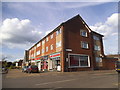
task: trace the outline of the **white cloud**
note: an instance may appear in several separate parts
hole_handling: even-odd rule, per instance
[[[90,26],[91,29],[104,35],[106,39],[107,38],[111,36],[114,36],[118,34],[118,15],[120,14],[117,13],[112,14],[109,18],[108,16],[107,20],[103,23],[101,22],[95,24],[94,26]]]
[[[118,18],[119,20],[118,15],[120,15],[120,14],[116,13],[112,14],[110,17],[109,16],[105,22],[101,22],[97,23],[93,26],[90,26],[91,29],[95,31],[104,35],[104,38],[105,42],[104,40],[105,53],[108,54],[114,54],[118,52]]]
[[[4,45],[10,48],[16,48],[14,47],[24,48],[29,46],[37,41],[41,38],[42,34],[42,32],[41,32],[33,26],[31,25],[31,21],[28,19],[20,20],[17,18],[13,18],[11,19],[5,19],[3,22],[2,26],[0,28],[2,33],[1,34],[0,39],[2,39],[2,42],[0,42],[0,45],[1,43],[4,47]]]

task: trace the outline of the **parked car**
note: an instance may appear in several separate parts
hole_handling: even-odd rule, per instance
[[[35,72],[38,73],[39,72],[38,67],[39,66],[34,65],[30,65],[32,66],[29,66],[26,70],[27,73],[31,73]]]
[[[22,71],[22,72],[26,72],[28,67],[29,66],[23,66]]]
[[[2,74],[7,74],[8,73],[8,69],[6,67],[2,67]]]
[[[115,64],[116,68],[116,70],[119,74],[120,72],[120,61],[116,61],[116,66]]]

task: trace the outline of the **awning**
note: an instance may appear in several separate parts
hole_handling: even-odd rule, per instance
[[[60,52],[52,54],[51,53],[50,58],[56,58],[60,57]]]

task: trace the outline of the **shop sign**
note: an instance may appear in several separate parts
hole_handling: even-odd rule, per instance
[[[55,54],[51,54],[50,57],[51,58],[55,58],[60,57],[60,53],[53,53]]]
[[[66,51],[72,51],[72,49],[66,49]]]

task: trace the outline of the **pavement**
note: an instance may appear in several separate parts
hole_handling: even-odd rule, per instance
[[[118,83],[120,75],[114,70],[107,70],[93,71],[89,71],[73,72],[49,72],[39,73],[35,73],[27,74],[29,73],[24,73],[20,70],[16,69],[13,69],[9,71],[8,74],[3,74],[3,80],[2,84],[3,88],[53,88],[51,89],[60,88],[118,88]]]

